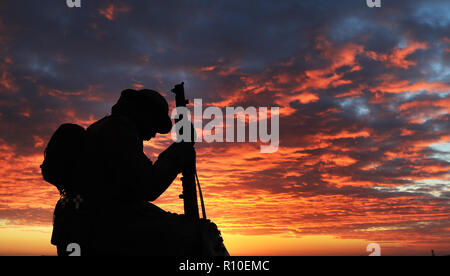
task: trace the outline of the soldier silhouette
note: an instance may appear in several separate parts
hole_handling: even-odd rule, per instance
[[[84,129],[75,125],[64,125],[54,134],[46,150],[46,158],[42,167],[44,178],[59,188],[61,197],[55,208],[52,244],[56,245],[60,256],[67,256],[67,245],[75,243],[80,245],[82,255],[136,255],[187,256],[216,255],[210,239],[217,239],[213,243],[222,243],[220,233],[212,222],[205,220],[193,220],[181,215],[169,213],[149,202],[157,199],[171,184],[180,172],[195,161],[195,151],[191,144],[174,143],[160,155],[154,164],[143,152],[143,141],[155,137],[157,133],[164,134],[171,132],[172,123],[167,102],[161,94],[152,90],[144,90],[138,91],[129,89],[122,92],[119,100],[112,108],[112,114],[94,123],[83,133]],[[60,166],[63,162],[65,167],[58,170],[62,176],[55,177],[53,183],[49,179],[46,168],[51,167],[49,158],[57,154],[62,156],[55,166]],[[66,141],[79,145],[75,151],[73,146],[65,152],[56,149],[63,133],[70,136]]]

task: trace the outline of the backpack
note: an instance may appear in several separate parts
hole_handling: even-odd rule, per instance
[[[42,175],[45,181],[57,187],[60,192],[77,192],[76,180],[79,175],[81,166],[83,162],[83,155],[86,136],[86,130],[81,126],[74,124],[62,124],[56,131],[51,138],[45,150],[43,163],[41,166]]]

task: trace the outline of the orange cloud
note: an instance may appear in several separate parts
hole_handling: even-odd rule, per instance
[[[226,67],[222,67],[220,71],[219,70],[218,75],[223,76],[228,76],[234,74],[236,74],[238,69],[239,69],[239,66],[224,66]]]
[[[0,81],[0,85],[4,87],[7,90],[11,91],[16,89],[15,87],[14,80],[11,76],[9,72],[5,71],[3,71],[1,75]]]
[[[288,61],[284,62],[280,62],[278,65],[279,66],[285,67],[289,67],[293,65],[295,60],[296,60],[296,57],[291,57]]]
[[[442,82],[428,82],[423,80],[413,83],[407,80],[403,80],[394,75],[389,74],[385,74],[376,78],[382,82],[379,85],[368,88],[368,90],[372,92],[397,93],[404,93],[406,92],[413,93],[425,90],[429,92],[444,92],[450,90],[450,84]]]
[[[109,20],[111,21],[115,20],[115,19],[119,13],[126,13],[131,11],[131,8],[122,3],[117,3],[119,4],[111,4],[106,7],[107,8],[101,9],[100,8],[99,13]]]
[[[319,100],[319,97],[315,94],[307,92],[303,92],[303,93],[289,97],[289,101],[291,102],[297,100],[301,103],[304,104],[310,103],[311,102],[315,102]]]
[[[412,41],[408,41],[407,45],[401,48],[397,46],[392,52],[388,54],[378,53],[371,51],[365,51],[365,55],[372,59],[385,63],[387,67],[399,67],[405,69],[407,69],[412,66],[417,66],[416,62],[405,59],[410,55],[419,50],[424,50],[428,48],[428,43]]]
[[[13,64],[13,62],[11,58],[7,57],[5,58],[4,59],[4,63],[0,65],[0,89],[2,88],[7,91],[12,92],[14,92],[18,90],[18,86],[16,85],[16,81],[14,77],[12,75],[9,70],[9,66]]]
[[[368,130],[362,130],[353,132],[345,130],[343,130],[337,133],[338,134],[333,135],[322,133],[317,134],[315,137],[315,141],[320,140],[327,140],[342,139],[349,138],[368,137],[370,136],[370,131]]]
[[[348,71],[356,71],[361,70],[361,66],[356,62],[356,56],[363,52],[363,46],[353,43],[346,44],[338,48],[333,45],[323,37],[319,37],[317,40],[317,44],[316,48],[322,51],[321,55],[331,63],[328,67],[322,69],[310,70],[305,71],[304,78],[301,74],[298,79],[300,86],[297,87],[298,90],[311,89],[325,89],[330,87],[336,87],[351,83],[351,80],[342,80],[343,74],[336,73],[336,70],[344,66],[348,66],[352,69]]]
[[[450,38],[449,37],[445,37],[441,40],[444,42],[448,44],[450,44]],[[445,51],[447,53],[449,53],[450,52],[450,48],[446,48]]]
[[[430,100],[414,101],[402,104],[399,106],[399,110],[402,111],[413,109],[417,110],[418,109],[426,107],[434,107],[443,108],[446,112],[450,113],[450,98],[442,98],[444,99]]]
[[[367,89],[368,86],[364,84],[359,84],[357,88],[354,88],[350,89],[346,92],[336,95],[336,98],[354,98],[358,97],[363,94],[363,89]]]
[[[133,88],[139,90],[144,88],[144,85],[137,83],[133,83],[132,86]]]
[[[7,219],[10,224],[47,225],[51,222],[51,210],[54,206],[58,197],[58,192],[53,186],[44,182],[40,173],[39,167],[43,160],[43,153],[29,156],[16,156],[15,149],[4,142],[0,140],[0,158],[2,165],[0,169],[0,193],[2,196],[0,199],[0,213],[5,214],[9,209],[9,216],[0,215],[0,220]],[[32,211],[26,212],[31,206],[36,212],[33,217]]]
[[[48,95],[59,99],[65,101],[67,101],[73,97],[78,97],[84,100],[91,101],[101,101],[105,99],[99,95],[103,88],[99,85],[89,85],[86,90],[72,91],[64,91],[59,89],[49,88],[43,85],[38,85],[39,95]]]
[[[319,100],[320,96],[308,91],[314,90],[334,88],[346,85],[352,84],[352,80],[343,79],[344,73],[337,73],[337,69],[341,68],[345,66],[349,67],[348,71],[351,72],[362,70],[356,59],[357,55],[363,54],[364,46],[353,43],[348,43],[342,46],[337,47],[320,35],[316,40],[316,48],[321,51],[321,57],[327,60],[329,63],[326,67],[318,69],[308,70],[299,74],[295,75],[287,73],[283,73],[275,76],[274,79],[279,84],[286,84],[291,82],[295,82],[293,90],[294,94],[284,90],[279,91],[276,103],[283,108],[279,111],[281,116],[290,116],[295,110],[289,104],[294,101],[298,100],[303,104],[305,104]],[[352,91],[351,94],[361,93],[360,92]],[[343,93],[341,96],[345,96]]]
[[[200,70],[200,71],[205,72],[207,72],[212,71],[216,69],[216,66],[214,65],[210,66],[202,67]]]

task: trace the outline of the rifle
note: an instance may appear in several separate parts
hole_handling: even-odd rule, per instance
[[[206,218],[205,207],[201,188],[196,169],[196,161],[194,157],[194,161],[191,167],[183,168],[181,181],[182,179],[183,192],[180,196],[184,201],[184,211],[186,217],[196,220],[203,236],[203,241],[201,245],[202,251],[206,256],[230,256],[223,242],[223,239],[220,232],[215,224]],[[184,87],[184,81],[183,83],[176,85],[172,91],[176,96],[176,107],[185,107],[190,102],[185,98]],[[203,218],[201,221],[200,219],[197,196],[196,184],[198,187],[201,203]],[[192,130],[191,142],[182,141],[181,143],[186,143],[190,146],[194,147],[195,143],[195,129],[191,124]],[[181,114],[176,122],[182,119],[187,114]],[[182,134],[182,129],[180,129],[180,134]]]
[[[206,219],[206,214],[200,182],[199,183],[196,167],[196,161],[194,157],[194,163],[191,167],[183,169],[182,174],[182,181],[183,193],[179,196],[184,202],[184,210],[186,217],[196,219],[200,219],[198,204],[197,193],[196,186],[198,186],[202,209],[203,219]],[[175,93],[176,107],[185,107],[190,102],[185,98],[184,87],[184,81],[180,84],[176,85],[172,92]],[[181,143],[191,144],[194,148],[195,140],[195,130],[192,126],[192,141],[190,142],[181,141]],[[178,119],[174,121],[178,122],[183,119],[186,114],[180,114]],[[182,134],[182,128],[179,133]]]

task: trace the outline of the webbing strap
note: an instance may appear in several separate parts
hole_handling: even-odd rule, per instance
[[[205,206],[203,197],[201,188],[200,183],[198,177],[197,171],[196,169],[195,174],[196,180],[198,187],[201,203],[203,219],[207,219],[206,214]]]

